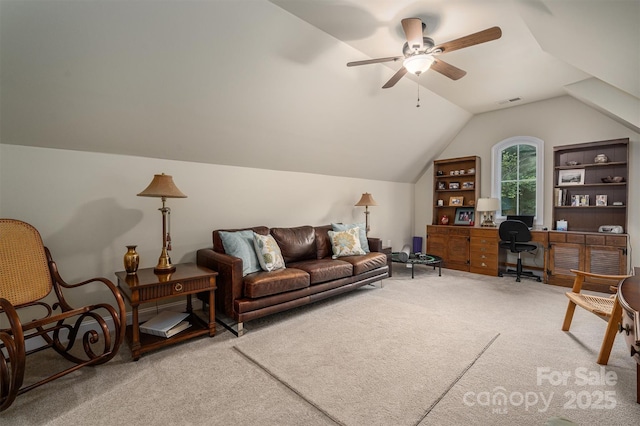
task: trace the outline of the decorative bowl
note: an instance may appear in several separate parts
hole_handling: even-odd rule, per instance
[[[568,166],[575,166],[580,164],[579,162],[575,161],[567,161],[565,164]]]
[[[594,159],[594,163],[607,163],[608,161],[608,157],[604,154],[597,154]]]
[[[608,176],[601,179],[603,183],[619,183],[624,181],[624,178],[620,176]]]

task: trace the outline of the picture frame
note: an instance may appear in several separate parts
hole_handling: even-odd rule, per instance
[[[596,195],[596,206],[607,206],[607,195]]]
[[[580,207],[589,206],[589,195],[585,194],[576,194],[571,196],[571,206],[574,207]]]
[[[475,219],[475,213],[474,208],[470,207],[458,207],[456,209],[454,223],[456,225],[465,225],[469,226],[474,223]]]
[[[462,184],[462,188],[465,189],[473,189],[474,187],[474,182],[470,181],[466,182],[463,182]]]
[[[460,189],[460,183],[458,182],[450,182],[449,184],[449,188],[447,189]]]
[[[449,205],[452,206],[462,206],[464,201],[464,196],[451,196],[449,200]]]
[[[577,185],[583,185],[585,177],[585,169],[568,169],[564,170],[559,170],[558,175],[558,186]]]

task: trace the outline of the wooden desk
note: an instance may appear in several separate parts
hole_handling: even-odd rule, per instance
[[[630,353],[637,363],[636,383],[637,389],[637,401],[640,405],[640,276],[634,275],[624,280],[618,288],[618,299],[623,309],[621,329],[627,343],[630,348]]]

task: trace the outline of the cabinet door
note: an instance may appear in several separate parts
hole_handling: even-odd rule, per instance
[[[585,270],[585,247],[583,244],[565,243],[551,243],[549,253],[549,270],[550,274],[548,278],[550,283],[555,284],[562,282],[573,282],[574,275],[570,271],[570,269]]]
[[[447,244],[448,236],[445,234],[432,233],[427,236],[427,253],[441,257],[445,262],[447,259]]]
[[[627,257],[624,248],[618,247],[590,245],[586,247],[585,263],[588,271],[589,272],[607,275],[623,275],[627,273]]]
[[[448,242],[446,267],[452,269],[467,271],[469,271],[469,237],[464,235],[449,235]]]

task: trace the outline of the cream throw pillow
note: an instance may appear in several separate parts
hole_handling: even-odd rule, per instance
[[[278,245],[274,238],[270,235],[261,235],[254,232],[254,245],[258,260],[263,270],[270,271],[285,268],[285,263]]]
[[[335,257],[358,255],[362,255],[366,254],[361,246],[359,236],[359,226],[342,231],[328,231],[328,234],[331,241],[333,253]]]

